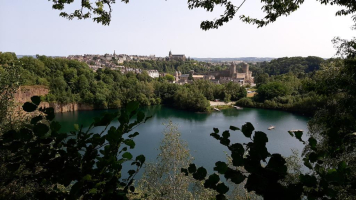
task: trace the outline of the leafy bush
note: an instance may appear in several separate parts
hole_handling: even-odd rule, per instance
[[[8,186],[19,183],[19,187],[31,184],[37,186],[26,194],[26,198],[45,199],[125,199],[127,194],[135,190],[133,185],[134,178],[145,161],[145,157],[141,154],[134,159],[128,148],[132,149],[136,146],[133,138],[140,133],[132,131],[135,127],[149,119],[144,113],[138,110],[138,103],[130,103],[119,113],[108,113],[94,121],[86,130],[82,127],[77,126],[75,131],[68,133],[60,133],[60,124],[54,120],[54,110],[50,108],[38,108],[40,97],[32,97],[32,102],[25,103],[23,108],[26,112],[39,113],[33,117],[29,123],[19,130],[10,130],[0,136],[1,159],[7,171],[6,180],[1,181],[1,191],[5,191]],[[136,169],[129,169],[127,177],[122,176],[123,164],[130,162]],[[120,123],[119,127],[108,126],[113,119],[118,119]],[[100,133],[93,133],[94,127],[104,127]],[[12,190],[5,194],[9,198],[13,195]]]

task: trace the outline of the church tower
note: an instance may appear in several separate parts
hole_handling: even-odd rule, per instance
[[[232,78],[236,78],[236,66],[233,62],[230,67],[230,77]]]

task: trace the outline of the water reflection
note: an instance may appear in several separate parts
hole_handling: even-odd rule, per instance
[[[291,155],[291,148],[298,149],[300,153],[304,145],[288,134],[288,130],[293,129],[300,129],[307,130],[307,122],[308,118],[290,113],[281,111],[245,108],[243,110],[229,109],[211,113],[196,113],[179,110],[163,106],[149,106],[141,109],[146,113],[146,116],[153,116],[150,120],[134,129],[141,134],[135,138],[136,148],[131,150],[132,154],[136,156],[143,153],[148,161],[152,161],[156,158],[160,141],[163,137],[162,131],[165,129],[163,124],[171,120],[176,124],[178,124],[178,128],[181,133],[181,138],[188,142],[189,148],[193,156],[197,165],[204,165],[208,169],[213,169],[216,161],[224,161],[226,158],[225,153],[228,149],[222,145],[210,135],[214,127],[219,128],[221,132],[227,129],[232,125],[240,127],[246,122],[251,122],[254,126],[256,130],[265,132],[268,136],[269,140],[267,147],[270,153],[279,153],[285,156]],[[85,127],[90,125],[94,118],[106,112],[114,112],[115,110],[104,111],[96,110],[92,111],[82,111],[70,113],[57,114],[56,118],[62,125],[61,131],[68,131],[74,129],[73,124],[81,124]],[[240,131],[231,131],[231,137],[230,139],[232,143],[245,143],[249,141]],[[273,124],[276,128],[270,131],[266,129]],[[118,126],[118,121],[115,120],[111,125]],[[93,131],[100,131],[103,127],[98,127]]]

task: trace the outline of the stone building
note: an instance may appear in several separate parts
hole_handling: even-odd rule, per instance
[[[175,60],[180,60],[185,61],[186,60],[186,56],[183,54],[179,54],[173,55],[171,51],[169,51],[169,57],[168,58],[170,61]]]
[[[242,68],[242,72],[240,73],[237,71],[236,66],[234,63],[232,63],[229,69],[229,75],[220,77],[220,83],[229,82],[238,82],[243,85],[246,84],[252,84],[254,81],[254,77],[252,77],[252,73],[253,72],[249,71],[249,65],[246,63],[242,63],[241,70]]]

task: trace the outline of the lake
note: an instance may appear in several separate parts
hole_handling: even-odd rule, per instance
[[[243,110],[227,109],[220,112],[206,113],[197,113],[179,110],[159,105],[142,108],[147,116],[154,116],[145,123],[139,126],[134,130],[141,134],[134,139],[136,145],[135,149],[130,150],[134,157],[140,154],[144,154],[146,158],[146,162],[153,162],[158,154],[158,150],[160,141],[163,137],[163,131],[165,127],[164,123],[168,123],[170,119],[173,123],[178,125],[178,129],[181,134],[181,139],[187,141],[191,154],[195,159],[194,163],[198,166],[202,165],[211,173],[216,161],[226,161],[226,157],[225,153],[229,150],[222,145],[217,140],[210,136],[214,128],[219,128],[220,133],[229,129],[230,125],[236,126],[240,128],[245,122],[251,122],[254,126],[256,130],[265,132],[268,136],[269,141],[267,147],[270,153],[279,153],[284,156],[290,156],[292,148],[298,149],[300,154],[303,148],[303,144],[295,138],[289,135],[288,130],[297,129],[305,130],[304,139],[306,134],[308,117],[282,111],[250,108],[244,108]],[[61,113],[56,114],[56,120],[60,122],[62,126],[61,131],[65,131],[74,130],[74,123],[88,127],[95,117],[99,116],[108,110],[94,110],[92,111],[84,111]],[[230,136],[231,143],[246,143],[250,141],[239,131],[230,131],[231,137]],[[272,130],[266,130],[272,125],[276,128]],[[118,122],[115,122],[111,124],[118,127]],[[101,129],[97,128],[97,133]]]

